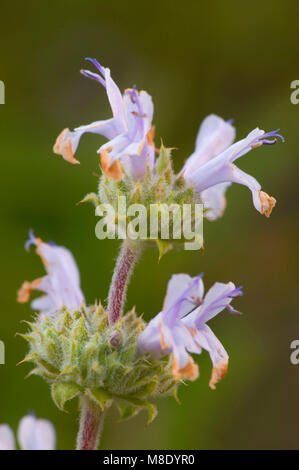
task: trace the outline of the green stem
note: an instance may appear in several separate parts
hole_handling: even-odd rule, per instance
[[[81,411],[79,432],[77,438],[77,450],[96,450],[99,444],[100,434],[103,426],[104,418],[104,414],[100,407],[91,400],[86,396],[82,396],[80,399],[80,405]]]

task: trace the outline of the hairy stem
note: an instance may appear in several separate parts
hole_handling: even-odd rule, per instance
[[[109,319],[110,323],[116,322],[122,315],[128,283],[134,267],[140,256],[141,250],[139,245],[130,244],[126,241],[124,241],[117,260],[108,295],[108,305]]]
[[[81,413],[80,420],[80,425],[78,434],[77,439],[77,450],[96,450],[98,446],[99,442],[100,434],[103,426],[104,416],[103,412],[98,405],[97,405],[86,396],[82,396],[80,400]]]

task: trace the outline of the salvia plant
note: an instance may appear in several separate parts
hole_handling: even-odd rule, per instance
[[[128,237],[123,239],[110,287],[107,305],[99,303],[87,306],[80,284],[79,272],[73,256],[66,248],[42,241],[31,231],[25,247],[34,246],[44,265],[47,275],[30,282],[24,282],[18,293],[18,302],[27,302],[33,290],[42,291],[44,295],[33,300],[31,306],[36,313],[26,332],[21,335],[28,343],[30,349],[23,361],[32,363],[33,367],[30,373],[41,376],[50,386],[52,398],[59,409],[64,410],[68,400],[79,399],[80,422],[76,449],[86,450],[97,448],[106,413],[113,404],[118,408],[121,420],[132,418],[142,410],[147,410],[148,423],[155,419],[157,398],[171,394],[177,397],[177,390],[182,381],[198,379],[199,371],[193,356],[207,350],[213,363],[209,385],[213,389],[226,374],[228,366],[228,354],[209,326],[209,321],[226,308],[232,315],[239,313],[231,304],[243,291],[232,282],[217,282],[205,293],[202,273],[192,278],[187,274],[174,274],[169,280],[163,305],[147,324],[133,309],[123,313],[127,286],[134,267],[145,248],[156,245],[161,255],[183,241],[172,234],[167,241],[159,229],[154,238],[148,232],[141,238]],[[81,70],[83,75],[99,83],[106,91],[112,112],[112,118],[77,127],[74,131],[65,128],[58,137],[53,150],[73,165],[79,163],[75,156],[81,137],[86,131],[104,136],[108,140],[98,150],[101,172],[97,192],[89,193],[84,199],[98,207],[109,203],[114,209],[114,219],[109,222],[114,226],[122,224],[117,202],[121,196],[127,205],[140,204],[144,208],[146,220],[150,217],[151,204],[184,206],[200,203],[204,205],[203,217],[213,221],[223,215],[226,206],[225,193],[231,183],[239,183],[250,188],[254,207],[268,218],[277,200],[265,193],[255,178],[236,167],[236,160],[257,147],[274,144],[283,137],[275,131],[267,133],[257,127],[244,138],[234,143],[235,129],[232,123],[212,114],[205,118],[200,126],[193,154],[187,158],[181,171],[177,174],[173,171],[171,150],[162,144],[158,150],[154,142],[153,111],[152,97],[146,92],[131,87],[122,94],[111,77],[110,70],[102,66],[94,59],[87,59],[98,71]],[[21,448],[50,449],[55,448],[55,433],[51,423],[28,416],[21,421],[18,438]],[[0,448],[15,448],[15,441],[11,429],[5,424],[0,429]],[[191,211],[189,215],[191,225],[195,222],[196,214]]]

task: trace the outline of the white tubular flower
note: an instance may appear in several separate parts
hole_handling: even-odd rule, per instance
[[[25,281],[20,289],[18,293],[18,301],[23,303],[28,301],[33,290],[43,291],[46,295],[33,300],[31,304],[32,309],[41,311],[50,315],[55,314],[63,305],[70,309],[80,308],[85,301],[80,286],[80,278],[77,266],[72,254],[66,248],[43,242],[40,238],[36,238],[32,232],[30,232],[30,237],[25,246],[28,248],[32,244],[37,247],[36,252],[41,257],[48,274],[31,282]]]
[[[59,135],[54,146],[54,153],[61,155],[67,161],[74,164],[81,163],[74,157],[81,137],[86,132],[99,134],[107,138],[108,142],[100,147],[98,151],[101,157],[102,170],[108,177],[116,181],[120,180],[124,177],[123,170],[135,180],[142,180],[145,176],[147,164],[151,170],[155,162],[154,129],[152,125],[152,121],[154,108],[151,96],[145,91],[138,92],[135,88],[125,90],[123,95],[111,77],[109,68],[101,66],[96,59],[87,58],[98,70],[99,74],[84,70],[80,70],[83,75],[100,83],[106,90],[113,117],[107,120],[96,121],[88,125],[84,125],[76,128],[72,131],[65,129]]]
[[[196,142],[195,152],[188,158],[181,172],[189,186],[194,186],[195,190],[199,192],[205,206],[208,210],[206,216],[209,220],[214,220],[222,215],[226,205],[225,196],[225,192],[228,186],[234,182],[247,186],[251,191],[255,208],[261,213],[269,217],[274,206],[277,201],[261,190],[261,186],[256,179],[239,169],[233,162],[253,149],[263,145],[271,145],[276,143],[278,138],[284,141],[283,137],[275,131],[267,133],[257,128],[250,132],[246,138],[232,144],[235,137],[235,129],[230,122],[226,122],[221,118],[215,115],[210,115],[205,119],[200,127]]]
[[[198,376],[198,367],[189,353],[201,354],[203,348],[209,352],[213,365],[210,387],[214,389],[217,382],[226,375],[228,364],[228,355],[223,346],[206,323],[226,308],[232,313],[239,313],[230,304],[232,299],[242,294],[241,288],[236,288],[232,281],[227,284],[216,282],[204,297],[204,285],[200,275],[194,278],[184,274],[173,275],[169,282],[165,301],[161,312],[153,318],[138,338],[138,348],[141,353],[150,353],[155,359],[173,353],[173,375],[176,380],[186,378],[194,381]]]

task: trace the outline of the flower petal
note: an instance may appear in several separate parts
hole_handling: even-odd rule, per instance
[[[86,60],[92,62],[101,74],[104,80],[107,94],[114,118],[115,118],[115,124],[117,129],[117,133],[123,133],[127,128],[124,106],[123,105],[123,98],[121,93],[118,87],[111,77],[110,69],[102,66],[99,63],[96,59],[86,58]]]
[[[182,284],[186,289],[179,288],[179,295],[170,302],[169,303],[169,307],[163,309],[163,323],[171,327],[176,324],[176,323],[181,317],[195,308],[195,306],[201,303],[201,295],[203,291],[202,275],[200,275],[190,279],[187,284],[185,279]]]
[[[123,99],[122,95],[118,87],[115,83],[111,77],[110,68],[105,68],[105,76],[106,88],[109,101],[115,121],[115,125],[118,133],[123,133],[128,129],[125,114]]]
[[[15,450],[15,441],[14,434],[11,428],[7,424],[4,424],[0,425],[0,450]]]
[[[180,309],[177,316],[181,317],[193,310],[196,305],[201,304],[204,293],[204,287],[203,282],[201,277],[197,278],[198,282],[194,283],[194,278],[186,274],[174,274],[168,283],[166,295],[163,305],[163,310],[166,310],[176,303],[183,293],[187,289],[192,285],[192,287],[188,294],[186,301],[180,305]]]
[[[67,161],[74,164],[78,164],[80,162],[74,156],[76,152],[81,136],[87,132],[103,135],[110,140],[114,138],[118,135],[127,132],[128,128],[126,120],[124,105],[122,96],[120,90],[112,79],[109,69],[101,66],[95,59],[87,59],[92,61],[94,65],[98,68],[102,76],[88,71],[80,71],[86,76],[98,80],[106,89],[107,94],[111,107],[113,115],[112,119],[97,121],[90,124],[77,127],[73,132],[68,129],[64,129],[57,138],[53,149],[54,153],[61,155]]]
[[[195,190],[201,193],[211,187],[223,183],[235,182],[246,186],[252,191],[254,206],[263,214],[269,216],[275,204],[275,199],[260,191],[261,187],[257,180],[236,167],[233,162],[250,151],[250,150],[259,146],[270,142],[275,144],[276,140],[272,141],[268,141],[267,137],[279,136],[276,131],[266,134],[261,129],[256,128],[244,139],[234,144],[219,155],[208,162],[191,174],[184,174],[187,184],[194,186]]]
[[[205,323],[214,317],[230,304],[233,298],[242,295],[241,288],[236,288],[234,283],[230,282],[226,284],[222,283],[216,282],[209,290],[205,296],[204,300],[202,305],[188,315],[189,323],[195,321],[196,327],[198,328]]]
[[[110,157],[109,153],[105,150],[101,150],[101,164],[102,170],[105,175],[111,179],[115,181],[121,181],[124,175],[123,173],[121,164],[119,160],[115,160],[111,165],[110,162]]]
[[[121,160],[125,173],[130,176],[133,180],[137,181],[141,181],[143,180],[145,176],[148,163],[150,161],[148,156],[145,154],[143,155],[129,155],[131,156],[125,155],[125,156],[121,158]],[[115,163],[118,162],[117,160]],[[151,166],[150,169],[152,169]]]
[[[224,359],[222,359],[213,367],[210,382],[209,380],[209,385],[211,389],[215,390],[216,389],[215,385],[222,379],[224,378],[227,372],[228,366],[228,360]]]
[[[149,352],[154,357],[160,357],[172,352],[174,357],[173,364],[173,374],[175,379],[186,378],[193,380],[198,376],[198,368],[189,355],[189,352],[194,352],[199,354],[201,350],[200,346],[194,341],[192,332],[189,327],[182,322],[180,318],[188,311],[194,308],[194,302],[198,302],[198,293],[200,296],[200,302],[203,292],[203,287],[201,277],[191,278],[186,275],[178,275],[173,277],[169,284],[165,304],[167,307],[155,317],[141,334],[138,339],[138,348],[141,353]],[[176,286],[178,291],[176,296],[174,292]]]
[[[200,167],[219,154],[231,145],[235,138],[235,128],[228,122],[216,115],[212,114],[205,118],[200,126],[196,140],[195,151],[187,160],[182,171],[186,177]]]
[[[193,381],[197,379],[199,375],[198,365],[196,364],[191,356],[188,356],[188,361],[186,365],[182,368],[179,368],[178,365],[176,358],[174,358],[173,363],[173,369],[172,367],[173,376],[175,380],[180,380],[185,378],[190,380]]]
[[[73,164],[77,164],[81,163],[74,157],[74,155],[78,146],[81,135],[81,133],[77,132],[73,132],[66,128],[59,134],[54,145],[53,149],[54,153],[60,155],[67,161]]]
[[[276,200],[275,198],[270,196],[266,193],[260,190],[256,192],[253,192],[253,200],[255,208],[263,215],[264,214],[268,217],[270,216],[272,211],[276,204]]]
[[[105,87],[114,118],[103,121],[97,121],[89,125],[77,127],[73,132],[65,128],[58,137],[54,146],[54,152],[63,156],[65,160],[74,164],[80,163],[74,156],[76,152],[81,136],[86,132],[96,133],[105,136],[109,141],[100,147],[98,152],[101,156],[101,160],[103,172],[110,178],[116,181],[121,180],[124,176],[119,159],[123,163],[125,171],[133,180],[142,180],[146,174],[147,166],[152,170],[155,162],[155,148],[153,140],[153,129],[151,124],[153,116],[153,104],[151,96],[143,90],[139,92],[134,88],[126,90],[123,96],[111,76],[109,68],[101,66],[96,59],[86,58],[97,68],[100,73],[95,73],[88,70],[80,70],[83,75],[100,83]]]
[[[217,382],[225,375],[228,364],[228,355],[224,348],[212,331],[205,323],[222,310],[229,306],[232,299],[242,294],[241,287],[236,288],[233,283],[215,283],[205,296],[200,307],[196,308],[186,315],[183,309],[183,317],[181,307],[186,300],[190,302],[190,296],[194,291],[200,294],[201,300],[203,295],[203,288],[201,276],[192,279],[189,275],[180,274],[172,277],[169,283],[163,309],[157,316],[153,318],[138,338],[138,349],[140,354],[150,353],[155,359],[171,353],[173,354],[173,375],[176,381],[184,378],[195,380],[198,376],[198,368],[189,353],[201,354],[203,348],[209,352],[213,365],[210,387],[214,389]],[[233,314],[238,312],[230,308]]]
[[[113,139],[117,134],[117,124],[114,118],[109,120],[99,121],[94,122],[88,125],[84,125],[76,128],[73,132],[68,129],[64,129],[59,135],[53,148],[54,153],[60,155],[67,161],[73,164],[77,164],[81,163],[74,157],[80,140],[83,134],[87,132],[102,135],[109,139]]]
[[[54,427],[51,422],[43,419],[38,419],[34,416],[28,415],[23,418],[20,422],[18,430],[18,440],[22,449],[25,450],[54,450],[56,443],[56,435]]]
[[[139,93],[139,98],[142,111],[142,113],[144,116],[144,135],[146,135],[150,130],[152,126],[152,121],[153,117],[154,109],[152,98],[146,91],[142,90]]]
[[[194,362],[188,352],[195,352],[199,354],[201,352],[201,348],[196,344],[191,333],[181,320],[178,320],[174,326],[169,327],[164,323],[162,318],[160,325],[161,336],[164,340],[166,344],[166,351],[168,351],[167,345],[173,354],[173,368],[172,370],[174,379],[177,380],[184,378],[191,380],[195,380],[198,376],[198,367]]]
[[[229,357],[226,351],[221,343],[212,331],[207,325],[203,325],[202,327],[198,329],[195,335],[195,341],[199,343],[201,347],[205,349],[209,352],[213,366],[211,378],[209,384],[212,389],[215,389],[215,384],[225,376],[227,371],[228,365],[228,361]]]
[[[104,144],[99,148],[97,152],[100,154],[104,151],[108,152],[110,160],[109,163],[111,166],[113,162],[121,158],[130,142],[129,137],[125,134],[121,134],[119,135],[118,135],[113,139]]]
[[[38,309],[50,314],[54,313],[64,305],[70,309],[80,308],[84,301],[84,297],[80,287],[80,278],[78,268],[71,252],[65,248],[51,244],[45,243],[31,232],[29,241],[25,244],[28,248],[32,243],[37,247],[36,251],[41,257],[47,271],[48,275],[29,283],[27,280],[22,286],[18,293],[18,302],[28,302],[32,290],[38,290],[46,293],[47,295],[39,299],[35,299],[32,303],[32,308]]]
[[[264,135],[264,131],[257,129],[255,129],[244,139],[233,144],[226,150],[195,171],[188,179],[194,184],[196,190],[200,192],[210,187],[220,183],[233,181],[234,174],[234,170],[232,166],[233,161],[251,150],[253,145],[259,142],[259,139]]]
[[[231,183],[220,183],[205,190],[200,193],[200,196],[205,209],[208,211],[203,215],[209,220],[213,221],[222,216],[224,211],[226,207],[226,202],[225,193],[227,189]]]

